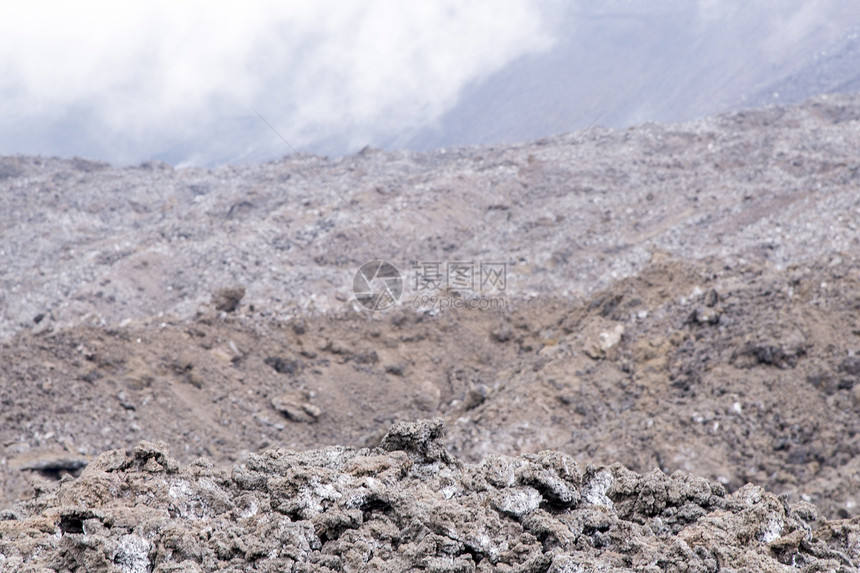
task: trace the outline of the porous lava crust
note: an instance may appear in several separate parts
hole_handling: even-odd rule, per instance
[[[821,521],[810,503],[793,504],[751,484],[729,495],[721,484],[678,472],[669,476],[657,470],[642,476],[619,465],[583,467],[569,456],[552,450],[518,457],[490,456],[477,464],[463,464],[444,450],[442,419],[395,423],[377,448],[332,447],[299,453],[274,447],[227,471],[201,459],[181,469],[164,443],[140,442],[130,454],[119,449],[103,453],[76,479],[69,477],[3,513],[0,523],[0,571],[111,571],[134,572],[263,571],[519,571],[542,572],[605,571],[854,571],[860,559],[860,520]]]

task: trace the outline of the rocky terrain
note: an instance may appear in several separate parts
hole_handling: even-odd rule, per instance
[[[713,255],[735,266],[741,261],[781,266],[853,252],[858,248],[857,197],[860,104],[854,96],[824,96],[795,108],[772,107],[677,125],[648,124],[621,131],[599,128],[519,145],[442,150],[428,153],[384,153],[370,149],[338,159],[290,156],[273,163],[203,170],[148,163],[135,168],[116,168],[89,160],[7,156],[0,161],[0,261],[0,336],[79,325],[116,326],[151,317],[191,318],[218,288],[240,285],[246,288],[245,304],[261,316],[286,319],[298,313],[353,308],[352,278],[359,266],[373,259],[387,260],[408,274],[414,262],[459,261],[507,262],[507,297],[591,294],[643,269],[656,249],[690,261]]]
[[[848,571],[860,560],[860,522],[822,520],[810,503],[791,504],[751,483],[729,495],[722,485],[679,472],[668,476],[658,469],[641,476],[619,465],[583,467],[563,453],[547,451],[521,457],[489,456],[478,465],[463,464],[450,457],[442,442],[443,420],[395,423],[376,449],[335,447],[299,453],[273,447],[226,471],[201,458],[182,470],[163,443],[140,442],[129,456],[123,449],[102,453],[77,480],[68,478],[5,513],[0,524],[0,568],[13,570],[100,571],[425,571],[448,572],[489,571],[713,571],[722,570],[789,571]]]
[[[262,165],[199,170],[154,163],[123,169],[81,159],[0,157],[0,508],[0,569],[118,567],[125,571],[278,568],[352,570],[372,568],[454,570],[510,566],[522,570],[578,570],[563,554],[588,568],[670,568],[692,559],[700,570],[857,567],[857,528],[860,498],[860,260],[858,256],[860,97],[823,95],[797,107],[756,109],[680,125],[645,125],[618,132],[601,128],[515,146],[454,149],[423,154],[368,151],[338,159],[292,157]],[[506,288],[464,289],[416,290],[420,262],[505,263]],[[404,292],[395,308],[373,312],[360,305],[352,292],[356,270],[374,258],[389,261],[404,273]],[[444,418],[446,435],[434,424],[431,440],[393,439],[409,420]],[[385,485],[388,497],[355,502],[374,480]],[[544,470],[568,485],[563,500],[540,476]],[[470,305],[488,298],[505,301],[501,308]]]

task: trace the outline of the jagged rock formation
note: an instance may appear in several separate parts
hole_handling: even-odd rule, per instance
[[[130,455],[120,449],[103,453],[76,479],[69,477],[3,513],[0,523],[0,571],[120,571],[124,572],[273,571],[524,571],[557,573],[579,571],[699,571],[736,570],[765,571],[853,571],[860,562],[860,520],[819,521],[815,507],[807,503],[791,504],[751,484],[729,495],[722,485],[681,473],[668,476],[657,470],[641,476],[619,465],[582,467],[568,455],[552,451],[518,457],[491,456],[472,466],[450,458],[442,443],[443,422],[438,420],[395,423],[377,448],[331,447],[304,453],[272,448],[227,471],[201,459],[182,469],[169,455],[166,443],[140,442]]]

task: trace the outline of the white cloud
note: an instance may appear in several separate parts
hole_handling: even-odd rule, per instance
[[[0,152],[99,155],[115,161],[138,161],[183,142],[205,142],[226,125],[261,112],[297,147],[334,139],[350,147],[371,141],[376,135],[430,123],[453,105],[464,86],[488,75],[520,55],[547,49],[553,41],[537,7],[529,0],[401,2],[388,0],[341,2],[253,2],[249,4],[200,2],[150,2],[20,3],[0,9],[0,102]],[[237,145],[247,150],[256,146],[248,134],[236,133]],[[206,149],[201,147],[199,160],[211,160]]]

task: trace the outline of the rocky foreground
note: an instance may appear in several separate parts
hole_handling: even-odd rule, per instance
[[[729,495],[722,485],[678,472],[669,476],[657,470],[642,476],[619,465],[583,467],[564,453],[549,451],[519,457],[489,456],[477,465],[464,464],[451,457],[442,444],[443,421],[437,420],[395,423],[376,448],[333,447],[301,453],[277,448],[250,457],[231,471],[218,469],[203,458],[181,469],[164,443],[139,442],[130,455],[123,450],[105,451],[76,479],[68,477],[0,515],[0,571],[326,571],[502,571],[567,572],[592,570],[683,571],[747,570],[752,571],[854,571],[860,562],[860,519],[831,521],[818,518],[816,507],[806,502],[794,504],[750,484]]]

